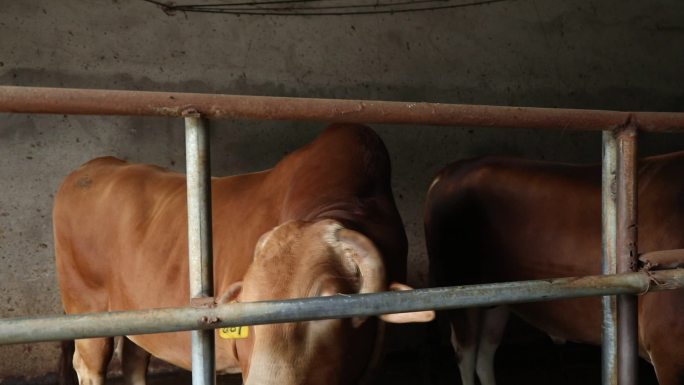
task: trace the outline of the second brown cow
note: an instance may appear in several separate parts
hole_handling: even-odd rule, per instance
[[[435,284],[445,286],[600,274],[601,256],[601,166],[583,166],[500,158],[481,158],[457,162],[440,171],[429,192],[425,216],[426,238]],[[523,304],[487,309],[458,310],[447,312],[462,379],[465,385],[474,385],[476,373],[483,385],[494,385],[494,357],[510,310],[555,339],[601,344],[601,299],[594,298]],[[638,166],[638,201],[639,251],[644,252],[684,248],[684,152],[643,159]],[[676,385],[684,382],[684,290],[648,294],[639,297],[638,310],[640,355],[654,365],[660,385]]]

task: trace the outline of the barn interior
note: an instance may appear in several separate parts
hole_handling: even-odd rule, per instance
[[[647,2],[635,0],[507,0],[472,2],[440,0],[441,8],[331,15],[211,13],[182,10],[171,11],[146,0],[65,0],[57,2],[5,2],[0,8],[0,85],[184,92],[598,109],[684,112],[684,2],[674,0]],[[0,319],[63,313],[54,268],[51,211],[54,195],[64,176],[91,158],[110,155],[134,162],[153,163],[182,173],[185,169],[185,150],[182,120],[170,118],[18,114],[0,114]],[[483,155],[502,155],[576,163],[599,163],[601,158],[601,133],[593,132],[393,125],[371,125],[385,142],[392,160],[394,193],[409,239],[408,283],[415,287],[430,287],[423,224],[424,197],[435,173],[448,162]],[[542,383],[600,383],[600,348],[577,344],[555,345],[544,335],[516,319],[511,322],[496,360],[499,384]],[[318,123],[232,120],[211,121],[212,174],[229,175],[267,169],[287,154],[312,140],[326,125]],[[448,340],[435,338],[434,324],[406,326],[392,337],[380,384],[459,384],[458,371]],[[60,349],[59,342],[0,346],[0,384],[55,384]],[[684,136],[676,134],[640,134],[639,156],[683,150]],[[153,365],[158,383],[190,383],[190,376],[158,361]],[[640,368],[641,384],[657,384],[651,366],[643,361]],[[239,377],[220,378],[223,383],[240,383]]]

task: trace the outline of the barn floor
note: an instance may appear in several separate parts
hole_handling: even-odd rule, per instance
[[[571,385],[581,384],[586,385],[600,385],[600,348],[576,344],[568,344],[558,347],[549,342],[528,344],[523,347],[515,344],[506,344],[501,346],[496,359],[498,385],[538,384]],[[426,354],[420,354],[420,358],[416,359],[416,354],[394,354],[389,357],[377,385],[456,385],[460,383],[453,354],[445,347],[437,352],[437,359],[429,360]],[[149,379],[148,384],[153,385],[191,384],[190,373],[186,371],[155,376]],[[641,361],[639,385],[657,385],[654,373],[650,365]],[[238,385],[242,383],[239,374],[218,377],[218,385]],[[122,381],[112,381],[113,384],[120,385]]]

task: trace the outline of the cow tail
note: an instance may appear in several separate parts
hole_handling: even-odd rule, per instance
[[[73,340],[61,341],[61,353],[59,362],[58,379],[58,385],[76,385],[78,384],[76,372],[73,365],[73,358],[75,350],[75,341]]]

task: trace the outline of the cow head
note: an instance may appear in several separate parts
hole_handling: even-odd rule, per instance
[[[257,243],[253,262],[245,276],[238,297],[241,302],[376,292],[391,289],[408,289],[405,285],[394,284],[389,286],[385,279],[384,263],[378,251],[370,240],[362,234],[345,228],[338,222],[331,220],[321,220],[316,222],[292,221],[279,226],[263,235]],[[251,327],[251,338],[237,341],[237,350],[246,385],[260,385],[271,384],[296,385],[321,384],[338,385],[355,383],[366,369],[376,341],[377,319],[363,318],[326,320],[255,326]],[[379,318],[389,322],[425,322],[434,318],[434,311],[386,315]]]

